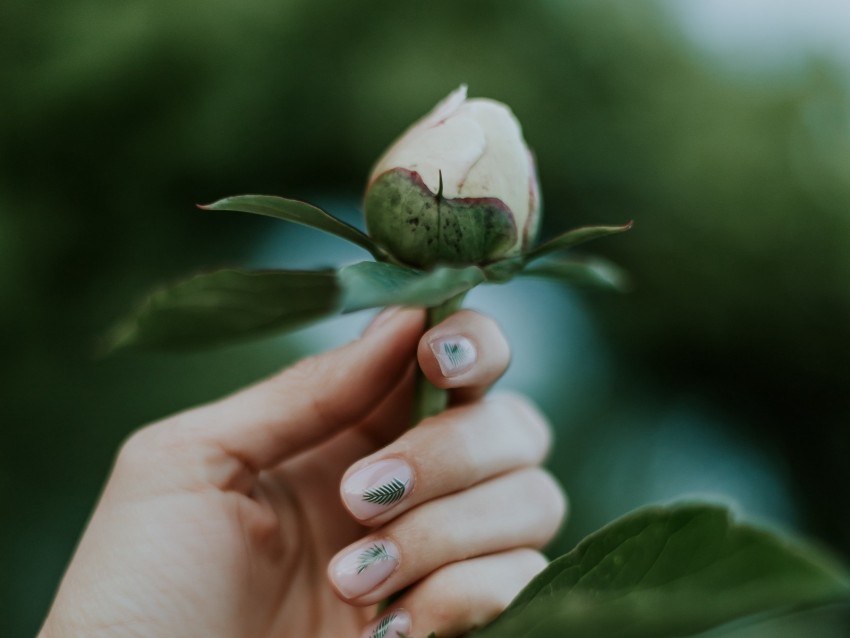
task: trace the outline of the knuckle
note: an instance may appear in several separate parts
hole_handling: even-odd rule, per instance
[[[542,535],[540,542],[545,544],[555,535],[566,517],[568,505],[567,497],[559,482],[551,473],[540,468],[535,468],[527,472],[526,478],[530,483],[527,490],[537,496],[537,500],[544,523],[539,529]]]
[[[142,474],[149,474],[157,471],[158,464],[165,458],[171,458],[185,456],[191,449],[191,437],[179,416],[146,426],[132,433],[124,442],[119,449],[115,465],[116,469],[123,473]]]
[[[533,402],[523,395],[511,392],[498,394],[497,399],[502,406],[506,406],[513,418],[513,422],[522,435],[532,443],[535,460],[542,460],[550,450],[553,437],[552,428],[547,418]]]
[[[520,589],[536,576],[548,566],[548,561],[542,553],[536,550],[528,548],[522,548],[515,551],[516,566],[511,573],[517,577]]]
[[[474,563],[459,562],[443,566],[431,574],[422,584],[424,597],[437,603],[431,606],[429,613],[433,615],[434,625],[450,632],[467,631],[471,628],[488,623],[502,612],[510,601],[499,595],[499,587],[482,586],[478,571],[474,567]]]
[[[115,465],[117,470],[134,474],[145,473],[149,471],[154,458],[158,455],[158,451],[161,447],[162,436],[157,425],[145,427],[131,434],[120,447]]]

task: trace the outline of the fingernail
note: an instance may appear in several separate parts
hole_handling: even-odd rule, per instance
[[[400,306],[392,306],[386,308],[376,315],[372,321],[363,332],[364,336],[368,335],[379,327],[385,324],[403,308]]]
[[[429,344],[438,362],[443,376],[448,377],[455,376],[469,369],[475,362],[477,358],[477,351],[474,344],[467,338],[459,336],[436,339]]]
[[[344,481],[342,487],[342,497],[347,507],[354,516],[361,520],[367,520],[385,511],[400,502],[413,488],[413,473],[411,467],[405,462],[394,458],[376,462],[358,471]]]
[[[361,638],[397,638],[409,634],[411,625],[411,619],[409,614],[404,610],[398,609],[390,612],[374,622],[364,631]]]
[[[360,597],[371,591],[390,576],[399,564],[397,547],[392,542],[381,540],[359,546],[335,560],[331,570],[331,576],[338,589],[346,598],[353,599]]]

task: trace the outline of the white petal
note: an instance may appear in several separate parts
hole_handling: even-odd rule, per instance
[[[487,150],[478,162],[472,167],[458,192],[460,197],[498,197],[513,211],[518,232],[518,244],[522,239],[522,231],[529,213],[529,190],[530,168],[527,149],[523,140],[520,125],[510,110],[503,104],[491,100],[478,99],[468,101],[459,109],[455,117],[459,118],[468,114],[472,116],[485,131]]]
[[[460,197],[460,187],[467,180],[470,169],[480,161],[487,147],[487,140],[483,128],[471,115],[457,112],[453,116],[432,127],[413,131],[400,143],[394,146],[379,163],[374,172],[374,177],[392,168],[403,168],[417,172],[431,191],[436,193],[439,187],[440,173],[442,173],[444,197]]]
[[[376,177],[390,169],[400,165],[394,164],[391,158],[397,156],[400,150],[410,145],[415,138],[423,131],[439,125],[445,120],[454,114],[467,98],[467,85],[463,84],[441,101],[427,114],[408,128],[401,136],[384,154],[378,161],[372,171],[369,181],[373,181]]]

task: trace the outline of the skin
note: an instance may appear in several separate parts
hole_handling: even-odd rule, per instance
[[[391,608],[409,614],[411,635],[453,637],[491,620],[546,563],[537,550],[556,533],[565,512],[565,499],[555,481],[538,466],[550,446],[546,421],[528,401],[512,394],[484,399],[486,388],[505,371],[509,357],[507,342],[491,319],[463,310],[423,335],[420,311],[390,310],[379,316],[361,338],[337,350],[305,360],[271,378],[218,401],[182,413],[139,430],[123,445],[101,498],[71,562],[40,634],[44,638],[122,636],[334,637],[370,635],[378,601],[405,588]],[[375,461],[398,458],[411,466],[415,482],[403,500],[367,520],[358,520],[340,501],[341,481]],[[335,580],[334,569],[345,549],[359,546],[366,539],[389,539],[401,553],[397,568],[373,590],[346,597]],[[452,391],[454,407],[408,431],[407,424],[416,358],[429,380]],[[473,342],[478,358],[463,370],[444,376],[429,344],[459,335]]]

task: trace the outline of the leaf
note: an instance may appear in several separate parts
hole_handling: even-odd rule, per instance
[[[377,259],[387,259],[387,253],[366,234],[313,205],[302,201],[274,196],[260,195],[244,195],[225,198],[211,204],[198,206],[204,210],[245,212],[267,216],[312,227],[337,236],[361,247],[368,251]]]
[[[615,636],[619,638],[660,638],[691,635],[742,617],[790,608],[850,600],[850,584],[846,571],[828,557],[808,545],[750,525],[733,522],[726,510],[715,506],[688,504],[669,507],[648,507],[628,515],[587,537],[572,551],[554,561],[520,593],[500,618],[474,635],[478,638],[527,638]]]
[[[134,314],[117,326],[107,340],[107,351],[126,347],[185,348],[204,346],[280,330],[293,329],[332,313],[339,308],[340,291],[334,271],[261,271],[221,270],[212,273],[200,274],[171,286],[158,289],[148,296]]]
[[[403,482],[397,478],[393,478],[389,483],[372,489],[365,490],[362,497],[365,501],[376,504],[383,505],[388,505],[396,503],[404,496],[407,482]]]
[[[570,259],[545,259],[532,264],[519,274],[520,276],[550,279],[571,284],[607,288],[622,291],[628,290],[629,285],[628,276],[623,270],[608,260],[597,257],[585,257]]]
[[[631,221],[621,226],[592,226],[577,228],[560,235],[525,253],[526,261],[532,261],[552,252],[567,249],[595,239],[627,231],[632,228],[633,222]]]
[[[497,283],[505,283],[509,281],[521,271],[525,266],[526,262],[523,256],[503,259],[493,262],[483,268],[488,282]]]
[[[464,268],[439,267],[432,271],[425,272],[386,263],[374,262],[361,262],[341,269],[339,273],[340,282],[344,290],[343,303],[343,312],[349,312],[374,307],[394,305],[432,307],[472,288],[485,280],[484,272],[474,265]]]
[[[386,549],[383,544],[376,544],[369,547],[358,556],[358,565],[356,573],[360,574],[373,564],[384,561],[396,559]]]

